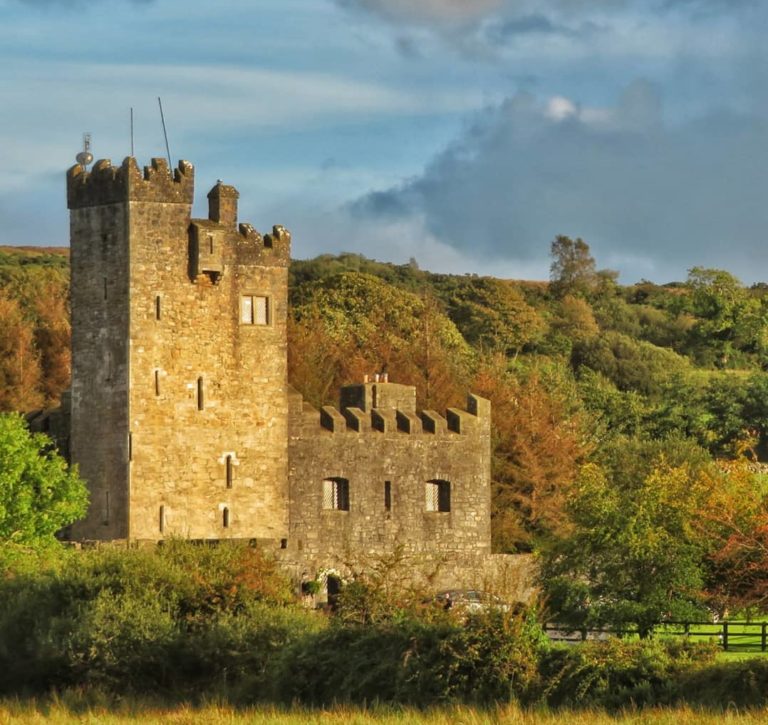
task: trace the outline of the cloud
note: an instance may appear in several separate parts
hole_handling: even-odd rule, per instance
[[[337,0],[337,4],[346,9],[361,11],[380,17],[391,22],[400,24],[429,25],[436,23],[443,25],[463,24],[478,20],[503,5],[504,0],[447,0],[380,0]]]
[[[696,22],[750,25],[748,10],[761,7],[756,0],[472,0],[419,0],[335,0],[337,5],[349,11],[375,18],[395,28],[395,46],[407,57],[421,57],[420,53],[414,52],[415,43],[408,33],[419,33],[422,38],[432,37],[456,54],[468,58],[500,61],[510,55],[504,51],[513,50],[527,39],[561,49],[564,40],[576,48],[600,52],[595,39],[602,36],[608,49],[616,50],[610,40],[618,40],[623,47],[633,36],[650,34],[661,39],[670,35],[669,20],[685,23]],[[653,54],[649,47],[645,54]]]
[[[763,230],[768,227],[768,208],[763,199],[768,183],[768,170],[761,160],[768,141],[768,121],[761,117],[714,111],[677,127],[664,123],[662,98],[656,86],[638,79],[608,108],[585,108],[565,97],[541,99],[521,92],[485,113],[459,139],[430,162],[421,175],[396,187],[365,195],[350,205],[351,212],[359,219],[386,224],[417,218],[435,240],[487,266],[493,260],[508,266],[513,263],[545,269],[549,242],[558,233],[584,237],[591,245],[601,266],[617,267],[630,278],[648,277],[663,281],[684,277],[686,269],[694,265],[723,266],[751,281],[768,262]]]

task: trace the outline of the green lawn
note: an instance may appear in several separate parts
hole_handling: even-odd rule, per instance
[[[761,622],[752,623],[746,622],[729,622],[727,627],[728,647],[728,654],[748,653],[761,654],[764,640],[768,644],[768,626]],[[724,627],[722,623],[688,624],[688,638],[692,641],[707,641],[722,644],[724,635]],[[656,628],[655,635],[660,638],[685,636],[686,629],[684,625],[668,624]]]

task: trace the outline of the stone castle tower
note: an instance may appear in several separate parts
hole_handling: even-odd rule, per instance
[[[77,165],[67,174],[67,198],[71,216],[72,374],[70,452],[91,490],[91,506],[87,518],[74,526],[71,535],[79,539],[159,539],[171,535],[200,539],[247,538],[281,540],[288,536],[286,316],[290,235],[280,226],[264,237],[249,225],[237,223],[237,190],[219,183],[209,192],[209,219],[192,219],[194,168],[183,160],[173,172],[161,158],[142,171],[130,157],[119,168],[100,160],[90,172]]]
[[[67,194],[71,225],[72,388],[60,436],[90,489],[91,503],[87,517],[73,526],[68,536],[81,540],[161,540],[170,536],[201,540],[246,539],[282,550],[283,561],[314,572],[346,560],[350,553],[373,556],[399,549],[445,566],[446,585],[485,570],[490,560],[490,403],[470,394],[466,410],[417,411],[415,388],[380,380],[343,387],[339,407],[310,407],[287,383],[287,298],[290,234],[278,225],[266,236],[237,221],[237,190],[220,182],[208,193],[208,219],[192,219],[194,169],[183,160],[174,171],[160,158],[141,171],[132,157],[117,167],[99,160],[90,172],[78,164],[67,172]]]

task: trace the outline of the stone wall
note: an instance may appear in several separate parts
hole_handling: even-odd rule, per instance
[[[490,554],[490,403],[474,396],[469,397],[468,411],[450,410],[445,418],[434,412],[373,406],[373,401],[414,401],[413,389],[390,382],[349,387],[342,391],[342,401],[358,401],[371,407],[324,408],[320,413],[304,403],[298,394],[292,395],[289,452],[291,548],[300,552],[308,565],[320,567],[332,559],[359,556],[375,557],[399,549],[408,554],[454,558]],[[434,483],[448,484],[450,500],[443,506],[435,498],[429,506],[427,490]],[[349,491],[343,506],[328,498],[328,481],[342,481]]]
[[[127,204],[110,204],[72,209],[70,218],[71,252],[72,357],[70,454],[89,486],[91,503],[86,519],[73,525],[72,535],[76,538],[95,538],[114,539],[128,536],[129,345],[129,281],[128,212]]]
[[[91,489],[92,504],[87,520],[72,532],[77,538],[161,539],[171,535],[204,539],[249,538],[279,540],[288,536],[286,343],[287,267],[290,256],[290,237],[282,227],[263,237],[249,225],[236,223],[237,191],[219,183],[209,195],[210,212],[208,220],[191,220],[193,167],[184,161],[173,175],[161,159],[140,175],[131,158],[119,170],[99,161],[90,175],[76,167],[69,174],[69,197],[72,208],[72,279],[73,339],[79,343],[73,348],[73,426],[72,453]],[[244,297],[263,300],[265,320],[243,322]],[[105,491],[116,514],[114,526],[99,525]],[[118,290],[105,301],[97,299],[102,277]],[[95,254],[105,233],[111,245],[103,255]]]

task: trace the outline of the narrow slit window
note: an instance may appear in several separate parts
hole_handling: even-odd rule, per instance
[[[233,459],[231,455],[226,455],[226,487],[230,489],[233,487],[233,478],[234,474],[233,467]]]
[[[110,492],[106,490],[104,501],[104,508],[103,525],[109,525],[110,521]]]
[[[330,478],[323,481],[323,508],[327,510],[338,510],[349,511],[349,483],[347,479],[341,478]]]
[[[103,279],[103,294],[104,300],[107,300],[108,296],[107,279],[105,276]]]
[[[392,507],[391,490],[391,481],[384,481],[384,508],[386,512],[390,512]]]
[[[155,395],[158,396],[160,395],[160,372],[158,369],[154,369],[154,385]]]
[[[161,296],[157,295],[155,299],[155,317],[158,322],[161,318]]]
[[[428,512],[451,512],[451,486],[450,482],[445,480],[435,479],[426,482],[425,489],[425,510]]]
[[[229,528],[230,524],[230,512],[228,507],[224,507],[222,510],[222,524],[223,528]]]
[[[160,533],[163,533],[165,529],[165,506],[161,505],[159,508],[159,529]]]
[[[197,407],[200,411],[204,410],[205,405],[204,394],[204,381],[203,377],[198,377],[197,382]]]
[[[244,295],[241,299],[241,324],[258,325],[264,326],[270,324],[270,318],[271,314],[269,297],[265,296],[251,295]]]
[[[214,238],[212,235],[208,235],[209,251],[210,255],[214,253]]]

